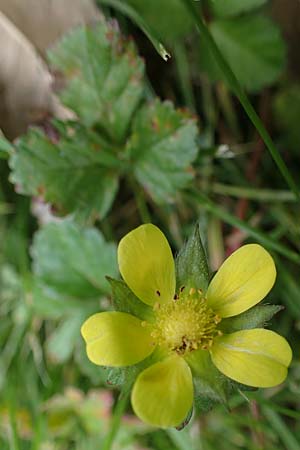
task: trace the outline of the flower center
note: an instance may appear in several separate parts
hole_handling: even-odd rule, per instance
[[[201,290],[190,289],[188,293],[184,293],[184,288],[181,288],[179,295],[176,294],[173,301],[164,305],[157,303],[154,307],[156,318],[154,328],[151,334],[160,346],[166,347],[170,350],[182,355],[194,350],[200,349],[207,349],[211,347],[215,337],[223,333],[217,329],[218,322],[222,321],[220,317],[214,313],[212,309],[208,307],[206,300]]]

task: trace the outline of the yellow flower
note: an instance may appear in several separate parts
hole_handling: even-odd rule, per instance
[[[154,316],[144,321],[124,312],[104,312],[93,315],[82,325],[82,334],[86,342],[88,358],[96,364],[117,367],[133,365],[143,360],[155,351],[160,355],[159,360],[142,371],[138,376],[133,387],[131,399],[134,411],[143,421],[161,427],[178,426],[186,417],[193,404],[193,384],[191,367],[208,356],[220,372],[237,382],[256,387],[269,387],[277,385],[285,379],[292,356],[291,350],[286,340],[273,331],[262,329],[251,329],[225,334],[221,331],[222,319],[238,315],[260,302],[268,293],[275,282],[276,271],[273,259],[264,248],[256,244],[245,245],[232,254],[223,264],[212,280],[206,292],[182,286],[176,293],[175,266],[171,250],[163,233],[155,225],[147,224],[134,229],[121,240],[118,249],[118,261],[121,274],[127,285],[140,300],[153,308]]]

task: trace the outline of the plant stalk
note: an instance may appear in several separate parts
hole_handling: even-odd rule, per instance
[[[194,21],[194,22],[199,33],[210,49],[215,59],[223,73],[230,87],[239,100],[249,118],[257,130],[269,151],[273,159],[286,182],[297,198],[300,200],[300,193],[298,188],[285,163],[261,120],[253,107],[235,75],[217,45],[206,24],[198,10],[194,0],[182,0]]]

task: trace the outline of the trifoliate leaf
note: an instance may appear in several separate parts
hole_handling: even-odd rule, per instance
[[[172,42],[177,38],[181,38],[193,29],[193,23],[189,14],[182,1],[183,0],[153,0],[149,1],[133,0],[126,0],[127,3],[133,7],[145,20],[147,24],[150,24],[153,29],[158,33],[161,38],[168,39]],[[172,20],[167,20],[167,18],[172,18]]]
[[[153,310],[147,305],[137,298],[134,294],[123,281],[114,279],[110,277],[106,277],[111,286],[112,291],[113,305],[115,310],[131,314],[141,319],[147,320],[146,319],[153,316]]]
[[[108,274],[114,274],[117,272],[116,253],[116,248],[114,244],[105,242],[104,238],[98,230],[91,228],[87,228],[82,230],[76,225],[70,221],[65,220],[59,223],[49,223],[36,233],[32,250],[34,272],[39,281],[56,292],[60,293],[66,299],[69,297],[83,299],[99,297],[104,293],[109,292],[109,285],[104,277]]]
[[[118,179],[117,168],[119,163],[113,152],[99,139],[97,134],[86,130],[81,125],[73,123],[60,124],[59,133],[56,127],[52,132],[58,134],[55,140],[49,138],[37,129],[32,129],[17,142],[15,151],[10,158],[10,166],[12,170],[10,179],[17,187],[20,193],[33,196],[41,196],[47,201],[53,204],[57,212],[63,214],[78,212],[84,216],[88,216],[92,214],[101,218],[106,215],[114,199],[118,186]]]
[[[274,105],[274,109],[276,121],[280,129],[283,133],[283,138],[286,143],[293,149],[298,152],[300,145],[299,119],[300,115],[300,85],[292,85],[279,92],[275,97]]]
[[[236,15],[252,10],[261,6],[266,3],[267,0],[211,0],[213,10],[216,15],[223,16],[232,16]]]
[[[210,30],[220,50],[238,79],[245,88],[250,91],[256,91],[275,82],[279,77],[284,67],[285,59],[285,47],[278,28],[271,20],[266,17],[259,15],[247,15],[237,19],[219,20],[212,22],[210,26]],[[208,47],[202,41],[202,47],[200,55],[200,62],[203,68],[209,75],[212,80],[223,80],[225,79]]]
[[[231,318],[223,319],[220,325],[221,329],[226,333],[230,333],[244,329],[262,328],[267,325],[274,315],[283,309],[283,306],[279,305],[259,305],[251,308],[243,313]]]
[[[127,145],[128,152],[132,162],[134,174],[140,183],[158,203],[166,203],[172,201],[177,191],[183,188],[193,177],[190,165],[197,155],[197,146],[196,142],[197,134],[197,127],[194,119],[183,111],[175,110],[171,102],[161,102],[157,99],[137,112],[133,125],[133,130],[132,135]]]
[[[97,125],[104,130],[111,139],[116,142],[123,142],[133,114],[141,98],[144,86],[143,81],[144,65],[142,59],[137,56],[135,46],[132,41],[126,41],[121,35],[116,23],[110,23],[103,20],[93,28],[83,27],[78,28],[65,36],[49,54],[49,59],[53,66],[64,74],[67,80],[67,85],[61,94],[61,98],[65,105],[74,110],[87,126]]]
[[[209,270],[206,255],[201,240],[199,226],[197,225],[192,236],[189,239],[179,253],[176,259],[176,276],[177,288],[179,289],[184,286],[188,289],[191,288],[201,289],[205,292],[208,286],[209,280]]]

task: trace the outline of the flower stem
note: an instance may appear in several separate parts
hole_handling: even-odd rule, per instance
[[[118,431],[123,414],[127,406],[130,393],[131,384],[130,387],[126,386],[123,389],[120,393],[116,406],[114,410],[110,429],[106,438],[103,445],[102,450],[111,450]]]
[[[254,109],[248,98],[235,75],[218,47],[205,22],[199,13],[194,1],[195,0],[182,0],[185,4],[193,19],[199,33],[210,49],[215,59],[223,73],[229,85],[239,100],[245,111],[263,140],[278,168],[290,188],[294,193],[296,197],[300,200],[300,192],[285,163],[273,142],[263,123]]]

